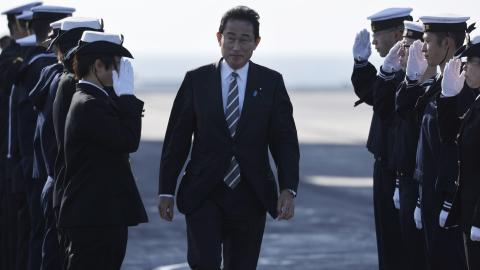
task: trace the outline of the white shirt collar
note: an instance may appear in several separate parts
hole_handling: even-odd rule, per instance
[[[222,80],[227,80],[233,71],[237,73],[240,80],[246,80],[248,73],[249,66],[249,62],[247,62],[244,66],[237,70],[233,70],[223,58],[220,64],[221,66],[221,72]]]
[[[101,91],[107,96],[109,96],[107,92],[103,89],[97,85],[91,82],[84,80],[79,80],[78,83],[82,83],[87,84],[93,86]]]

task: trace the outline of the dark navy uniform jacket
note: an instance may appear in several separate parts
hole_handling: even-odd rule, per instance
[[[57,90],[60,75],[63,70],[63,65],[59,63],[55,63],[55,64],[45,67],[42,71],[38,82],[34,89],[29,94],[30,100],[31,100],[38,115],[36,125],[34,140],[34,161],[34,171],[42,172],[41,176],[54,176],[54,165],[57,152],[57,147],[53,125],[52,114],[53,101]],[[45,163],[39,163],[40,159]],[[44,181],[47,179],[42,179],[40,180]]]
[[[9,71],[13,68],[15,59],[20,56],[20,46],[16,43],[13,40],[8,47],[3,50],[0,55],[0,193],[6,190],[7,172],[6,162],[7,158],[8,146],[9,112],[9,104],[11,87],[13,83],[13,79],[9,79]]]
[[[63,191],[63,184],[66,166],[65,162],[64,143],[64,135],[66,118],[67,116],[72,98],[76,90],[76,80],[73,74],[66,70],[65,69],[60,76],[57,90],[52,109],[52,119],[55,132],[57,147],[58,150],[55,162],[54,173],[55,184],[54,184],[53,207],[57,209],[59,208]]]
[[[51,65],[57,61],[55,55],[47,51],[44,47],[36,46],[29,52],[25,58],[24,64],[20,72],[19,77],[15,83],[15,92],[13,96],[14,104],[16,108],[17,120],[16,122],[18,147],[19,147],[24,178],[28,183],[28,179],[35,179],[46,180],[46,172],[43,166],[44,162],[41,155],[34,158],[34,137],[36,124],[37,114],[34,110],[34,106],[29,96],[30,91],[34,88],[39,79],[41,71],[44,67]]]
[[[455,182],[458,174],[457,153],[457,148],[454,143],[442,139],[440,135],[440,127],[437,103],[440,97],[442,76],[437,76],[432,86],[418,99],[416,107],[420,109],[425,104],[424,114],[422,118],[419,141],[417,149],[417,156],[415,178],[421,182],[424,187],[433,188],[438,195],[445,200],[451,202],[456,189]],[[466,91],[461,94],[459,98],[463,98],[472,99],[467,96],[473,93]],[[464,105],[458,107],[458,111],[465,112],[468,107]]]
[[[419,85],[412,87],[412,92],[423,92],[416,102],[415,109],[419,113],[420,119],[420,130],[416,156],[416,164],[414,178],[420,182],[425,187],[435,187],[439,168],[440,139],[438,132],[436,105],[436,97],[441,93],[441,83],[442,77],[439,75],[428,89],[425,89]]]
[[[452,145],[452,149],[457,151],[450,161],[458,165],[458,177],[453,175],[447,175],[455,191],[454,201],[451,212],[447,221],[447,226],[462,224],[464,230],[469,232],[472,225],[480,227],[480,165],[480,153],[478,150],[480,146],[480,102],[477,98],[479,93],[479,89],[471,89],[466,85],[457,96],[451,97],[442,97],[437,99],[440,135],[443,143],[448,145]]]
[[[374,155],[376,159],[381,159],[383,164],[389,165],[389,160],[393,151],[394,133],[392,127],[395,115],[395,93],[398,86],[406,75],[402,70],[394,73],[387,73],[381,70],[378,74],[376,69],[370,62],[356,62],[351,79],[355,92],[359,99],[355,104],[356,106],[364,102],[373,107],[373,114],[367,144],[368,150]]]
[[[421,117],[423,114],[423,107],[420,112],[414,108],[418,99],[418,98],[424,94],[426,89],[430,87],[435,80],[432,78],[419,85],[410,83],[407,81],[403,81],[397,90],[395,102],[396,118],[395,132],[394,153],[395,153],[392,157],[394,165],[399,176],[404,176],[408,178],[412,178],[415,170],[415,164]]]

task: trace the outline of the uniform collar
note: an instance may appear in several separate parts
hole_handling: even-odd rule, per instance
[[[103,89],[97,85],[88,81],[84,80],[79,80],[78,83],[81,83],[90,85],[94,87],[105,94],[108,98],[109,97],[108,93]]]

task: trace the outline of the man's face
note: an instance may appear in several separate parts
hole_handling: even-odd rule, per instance
[[[379,31],[373,33],[372,38],[372,45],[374,45],[377,51],[381,57],[385,57],[388,53],[390,50],[399,39],[400,38],[396,36],[400,33],[395,29],[387,29]]]
[[[403,70],[407,70],[406,69],[408,58],[409,52],[409,48],[415,40],[411,38],[405,37],[402,39],[401,46],[399,52],[399,56],[401,65]]]
[[[18,21],[13,22],[9,22],[9,27],[12,38],[17,39],[19,39],[25,37],[29,35],[29,32],[27,28],[21,26],[21,25]]]
[[[95,70],[97,78],[100,80],[103,85],[107,87],[111,87],[113,84],[112,72],[115,70],[118,74],[120,72],[119,70],[121,57],[115,56],[114,61],[110,66],[111,67],[107,68],[106,67],[101,60],[97,59],[95,62]]]
[[[250,22],[242,20],[228,20],[223,33],[217,33],[217,39],[221,48],[222,56],[231,68],[236,70],[244,66],[250,59],[260,40],[260,38],[255,38],[253,25]]]
[[[436,66],[442,64],[442,61],[446,60],[445,57],[447,53],[448,47],[448,43],[446,39],[439,42],[438,37],[435,33],[428,32],[424,34],[424,43],[422,49],[429,66]]]
[[[480,88],[480,57],[468,57],[467,61],[464,67],[465,73],[465,80],[467,84],[470,88]]]

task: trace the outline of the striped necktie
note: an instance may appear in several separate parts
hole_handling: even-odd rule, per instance
[[[238,74],[232,71],[231,76],[231,80],[230,82],[225,113],[226,121],[232,138],[235,134],[240,116],[239,99],[239,94],[237,80]],[[235,157],[232,157],[231,163],[224,178],[224,182],[232,189],[236,187],[240,181],[240,170],[239,165]]]

